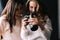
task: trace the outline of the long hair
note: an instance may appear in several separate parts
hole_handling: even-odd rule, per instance
[[[29,12],[29,5],[30,1],[35,1],[37,4],[37,9],[38,11],[37,16],[39,23],[40,26],[43,31],[44,29],[44,25],[42,24],[46,22],[45,17],[47,14],[47,10],[46,6],[43,2],[39,2],[36,0],[28,0],[26,4],[26,7]]]
[[[9,16],[10,19],[9,20],[10,28],[11,32],[14,31],[12,30],[14,25],[16,25],[16,21],[15,16],[16,9],[19,4],[21,4],[20,1],[15,0],[11,0],[13,1],[11,5],[11,10]]]

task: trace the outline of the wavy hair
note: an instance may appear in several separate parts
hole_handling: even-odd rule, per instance
[[[47,9],[46,5],[42,2],[38,2],[37,0],[29,0],[26,2],[26,7],[28,12],[29,10],[29,3],[32,1],[36,2],[37,4],[37,9],[35,10],[38,10],[37,15],[36,13],[39,23],[37,24],[39,24],[42,30],[44,30],[44,23],[46,22],[45,17],[46,15],[47,17]]]

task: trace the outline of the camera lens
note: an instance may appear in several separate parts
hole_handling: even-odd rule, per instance
[[[35,31],[39,28],[38,27],[37,25],[32,25],[34,26],[30,29],[33,31]]]

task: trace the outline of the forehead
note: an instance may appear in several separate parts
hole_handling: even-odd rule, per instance
[[[37,2],[35,1],[30,1],[29,5],[32,6],[36,6],[37,4]]]
[[[22,5],[20,4],[16,6],[18,7],[16,8],[22,8]]]

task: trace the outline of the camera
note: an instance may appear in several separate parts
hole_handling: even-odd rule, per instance
[[[31,18],[35,18],[37,13],[36,12],[32,12],[27,14],[23,17],[27,18],[27,20]],[[29,26],[31,31],[36,31],[38,28],[38,24],[34,25],[30,24],[32,23],[26,23],[28,24],[28,28]]]

